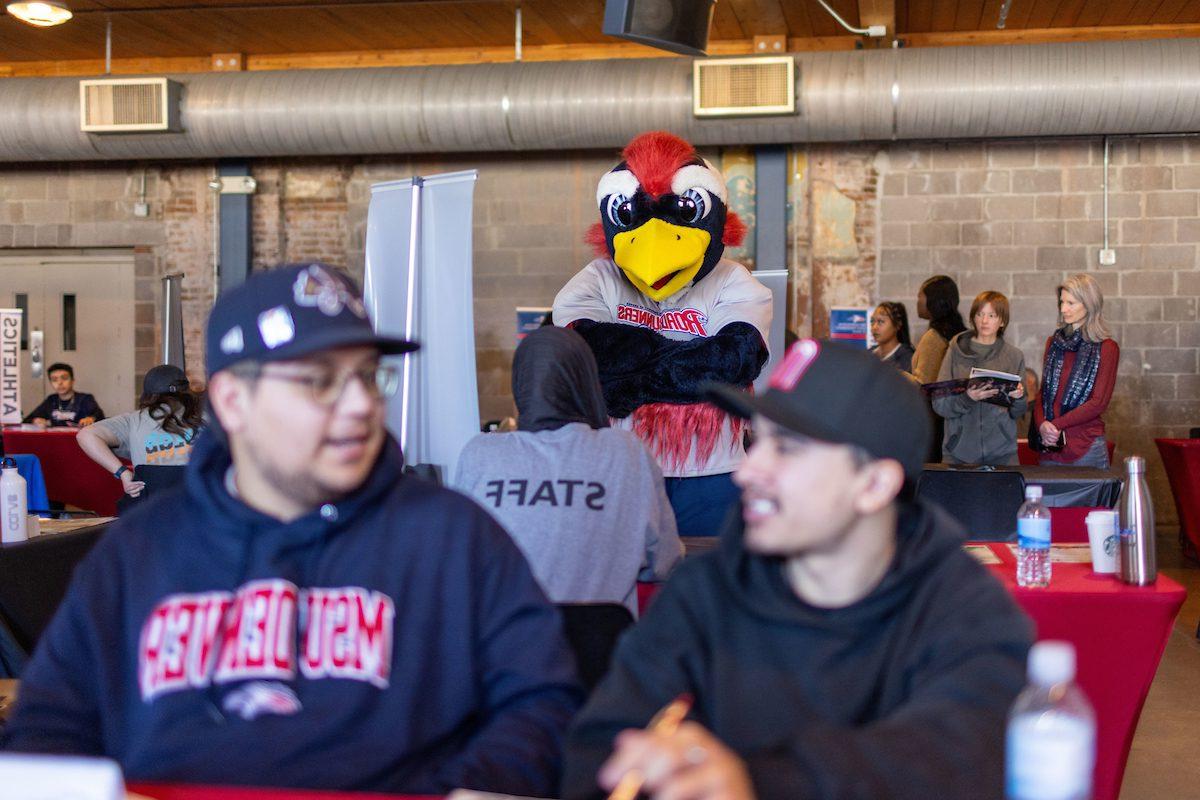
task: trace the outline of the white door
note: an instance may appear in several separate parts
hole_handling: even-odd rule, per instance
[[[44,368],[55,362],[66,362],[74,368],[76,390],[93,394],[108,417],[133,410],[137,391],[134,386],[134,268],[132,255],[44,255],[0,256],[0,307],[24,308],[21,357],[22,373],[22,414],[28,414],[51,390]],[[42,375],[35,378],[31,372],[31,347],[39,330],[42,335]]]

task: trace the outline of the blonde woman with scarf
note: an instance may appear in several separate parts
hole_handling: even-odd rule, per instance
[[[1109,460],[1103,417],[1111,398],[1117,373],[1120,351],[1103,318],[1103,297],[1099,285],[1089,274],[1081,273],[1069,276],[1057,290],[1061,326],[1047,340],[1043,364],[1043,382],[1033,410],[1034,429],[1030,437],[1030,447],[1039,451],[1041,464],[1109,468]]]

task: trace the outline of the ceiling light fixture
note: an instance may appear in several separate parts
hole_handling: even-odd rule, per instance
[[[40,27],[51,27],[64,23],[72,18],[73,14],[65,3],[54,0],[43,0],[39,2],[11,2],[7,3],[6,9],[9,14],[28,24]]]

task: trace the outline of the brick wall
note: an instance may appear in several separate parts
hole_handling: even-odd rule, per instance
[[[1114,267],[1099,267],[1096,256],[1102,239],[1101,148],[1098,140],[799,146],[792,151],[788,210],[789,324],[796,332],[823,334],[828,306],[902,299],[915,319],[915,290],[926,276],[943,271],[961,282],[964,313],[975,291],[1001,290],[1012,299],[1013,322],[1009,336],[1039,368],[1042,344],[1056,322],[1053,288],[1068,273],[1083,270],[1095,273],[1106,294],[1106,313],[1122,346],[1121,378],[1107,419],[1121,454],[1146,454],[1162,520],[1175,517],[1151,438],[1183,435],[1200,421],[1200,319],[1197,315],[1200,163],[1200,139],[1114,140],[1110,176],[1110,236],[1118,258]],[[315,258],[345,265],[361,278],[370,185],[381,181],[467,168],[479,169],[473,227],[476,335],[481,411],[485,419],[512,413],[509,377],[517,305],[549,305],[557,289],[592,257],[582,235],[596,219],[595,180],[615,162],[613,152],[566,152],[438,157],[259,161],[251,168],[260,186],[253,202],[254,267]],[[212,300],[212,163],[0,167],[0,248],[130,247],[136,255],[139,374],[156,360],[159,277],[182,271],[190,374],[202,378],[203,320]],[[753,160],[741,149],[706,152],[729,171],[740,213],[752,223]],[[145,220],[132,214],[144,168],[151,213]]]
[[[120,164],[90,165],[0,166],[0,254],[7,250],[39,250],[110,249],[133,253],[135,270],[135,385],[140,386],[142,374],[158,361],[158,325],[162,275],[183,272],[183,305],[188,352],[196,352],[205,315],[212,302],[211,261],[211,195],[205,187],[212,167]],[[140,196],[143,174],[150,213],[145,219],[134,216],[134,207]]]

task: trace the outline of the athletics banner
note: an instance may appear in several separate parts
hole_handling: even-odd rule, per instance
[[[22,309],[0,309],[0,424],[19,424],[22,420],[20,405],[20,341],[22,314]]]

